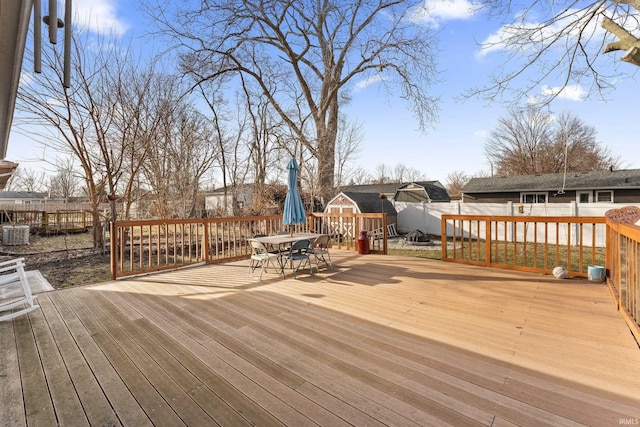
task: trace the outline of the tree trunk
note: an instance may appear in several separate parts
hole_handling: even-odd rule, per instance
[[[92,215],[93,235],[94,249],[99,250],[104,247],[104,238],[102,224],[103,226],[100,216],[99,206],[92,206],[91,215]]]

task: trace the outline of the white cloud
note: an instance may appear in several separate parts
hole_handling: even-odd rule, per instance
[[[575,85],[569,85],[563,88],[561,87],[550,87],[546,85],[542,87],[541,92],[542,96],[546,97],[555,96],[561,99],[566,99],[566,100],[579,102],[584,101],[587,95],[587,91],[584,90],[582,86],[577,84]]]
[[[493,52],[506,50],[517,51],[522,51],[539,48],[544,45],[548,45],[559,36],[560,40],[567,40],[576,39],[581,36],[601,40],[604,36],[605,31],[600,27],[600,19],[595,19],[588,22],[584,30],[582,21],[592,18],[589,14],[583,13],[576,9],[568,9],[554,19],[553,23],[548,25],[536,20],[526,20],[530,15],[517,14],[514,18],[513,22],[500,28],[485,39],[481,44],[480,50],[476,53],[476,57],[483,57]],[[564,42],[560,41],[555,43],[562,47]],[[522,36],[522,43],[518,40]]]
[[[439,27],[443,21],[458,20],[464,20],[472,18],[478,11],[482,5],[481,3],[467,0],[425,0],[423,5],[417,9],[413,19],[418,22],[423,22],[435,28]]]
[[[527,99],[527,103],[533,105],[547,102],[550,98],[555,96],[559,99],[576,102],[584,102],[587,98],[588,92],[583,87],[578,84],[573,85],[569,85],[563,88],[561,87],[551,87],[547,85],[542,86],[539,95],[531,96]]]
[[[383,75],[379,73],[360,81],[355,85],[354,92],[357,92],[362,90],[378,82],[383,80]]]
[[[73,0],[73,14],[74,24],[82,29],[86,29],[94,33],[98,33],[102,34],[106,33],[120,36],[126,33],[130,26],[126,21],[117,16],[117,0]]]

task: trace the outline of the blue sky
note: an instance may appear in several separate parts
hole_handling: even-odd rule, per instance
[[[500,24],[487,21],[485,17],[470,13],[472,4],[466,0],[428,1],[432,17],[423,21],[423,25],[430,25],[439,32],[437,64],[442,71],[438,76],[440,81],[431,88],[432,93],[441,98],[439,120],[425,133],[418,131],[418,122],[401,99],[389,97],[380,90],[376,83],[365,85],[353,93],[352,102],[343,109],[349,116],[362,124],[364,135],[356,165],[371,171],[382,162],[391,168],[400,163],[420,171],[429,179],[436,179],[445,184],[448,173],[455,171],[463,171],[469,174],[491,170],[484,154],[484,144],[500,118],[508,114],[507,106],[497,103],[488,104],[485,100],[471,99],[463,102],[456,100],[469,88],[486,84],[490,75],[503,60],[496,51],[481,55],[478,43],[499,35]],[[585,90],[577,85],[564,97],[557,98],[550,106],[553,113],[568,111],[596,129],[598,141],[615,155],[620,157],[625,168],[640,168],[640,150],[637,145],[637,125],[634,121],[638,90],[638,83],[631,78],[618,82],[614,91],[608,93],[606,102],[596,96],[588,100],[579,95]],[[93,31],[101,31],[108,28],[123,36],[135,39],[144,35],[146,22],[129,0],[74,0],[74,8],[79,19]],[[26,167],[32,167],[28,160],[42,156],[42,148],[13,130],[10,138],[7,160],[17,161]],[[536,96],[559,83],[550,81],[530,96]],[[622,63],[633,72],[636,67]],[[621,56],[615,52],[609,55]]]

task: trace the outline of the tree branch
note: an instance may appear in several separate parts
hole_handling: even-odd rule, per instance
[[[609,18],[604,16],[602,27],[609,32],[617,36],[619,40],[615,42],[607,44],[602,52],[607,53],[619,50],[626,50],[625,54],[621,58],[622,60],[637,66],[640,66],[640,40],[624,28]],[[633,7],[637,7],[636,3],[640,3],[640,0],[629,0],[628,2],[624,1],[620,1],[623,3],[633,3]]]

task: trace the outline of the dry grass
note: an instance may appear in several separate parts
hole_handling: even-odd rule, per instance
[[[17,257],[24,257],[28,270],[39,270],[54,288],[59,288],[103,282],[110,280],[109,254],[94,250],[91,231],[87,233],[65,234],[49,236],[30,235],[29,245],[7,246],[0,245],[1,258],[5,259]]]

